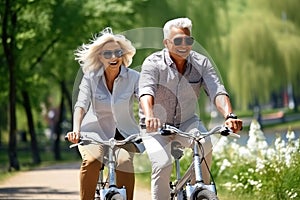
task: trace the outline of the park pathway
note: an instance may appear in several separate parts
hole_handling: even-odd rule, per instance
[[[11,177],[0,183],[0,200],[79,200],[79,184],[78,180],[79,172],[79,163],[69,163],[67,164],[61,164],[40,168],[34,170],[23,172],[19,172]],[[136,184],[135,196],[134,199],[137,200],[151,200],[149,189],[139,186],[139,184]]]

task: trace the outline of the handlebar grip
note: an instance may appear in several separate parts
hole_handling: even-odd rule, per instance
[[[238,138],[240,138],[240,135],[237,134],[232,132],[229,128],[225,128],[227,129],[224,129],[220,132],[222,136],[228,136]]]
[[[231,130],[229,128],[225,127],[221,130],[223,131],[220,131],[220,134],[223,136],[228,136],[231,132]]]
[[[65,134],[64,139],[65,141],[69,141],[68,138],[67,134],[66,136]]]
[[[162,136],[168,136],[173,134],[172,131],[164,129],[160,129],[160,131],[159,131]]]
[[[65,135],[64,138],[65,141],[69,142],[69,140],[67,135]],[[79,139],[78,143],[79,143],[83,140]]]
[[[145,124],[141,124],[140,127],[142,129],[146,129],[146,125]]]
[[[142,139],[140,138],[134,141],[134,142],[138,144],[142,143]]]

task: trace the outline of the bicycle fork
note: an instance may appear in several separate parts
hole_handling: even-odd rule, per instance
[[[114,152],[113,148],[109,148],[109,161],[108,163],[109,187],[107,188],[106,189],[104,185],[100,190],[100,196],[101,200],[107,199],[111,199],[112,198],[107,198],[107,196],[112,196],[115,194],[119,193],[122,197],[123,200],[125,200],[127,199],[126,195],[126,191],[125,187],[121,188],[117,188],[116,182],[115,169],[115,163]],[[100,172],[103,173],[103,171]],[[102,173],[101,176],[103,176]]]
[[[186,193],[188,200],[192,195],[193,197],[193,193],[198,190],[205,189],[209,190],[215,193],[216,193],[216,191],[214,183],[213,183],[209,185],[205,185],[204,183],[201,165],[201,160],[199,146],[196,142],[194,142],[193,147],[193,156],[195,179],[195,184],[191,185],[190,183],[187,184],[186,189]]]

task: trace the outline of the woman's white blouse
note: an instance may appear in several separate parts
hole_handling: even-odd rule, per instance
[[[97,132],[101,138],[105,140],[114,137],[116,128],[117,128],[124,138],[128,137],[129,135],[139,133],[139,127],[135,118],[133,108],[134,101],[138,96],[138,90],[139,74],[137,71],[121,66],[121,70],[119,76],[114,80],[113,91],[111,94],[107,87],[103,69],[102,68],[96,72],[92,72],[83,76],[79,88],[79,92],[75,108],[80,107],[84,109],[86,113],[81,124],[81,132]],[[139,149],[142,150],[142,145],[138,145]]]

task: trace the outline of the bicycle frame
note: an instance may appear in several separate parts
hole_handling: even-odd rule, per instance
[[[177,196],[177,199],[184,199],[184,194],[189,199],[191,198],[196,190],[203,189],[207,189],[215,193],[216,195],[216,189],[214,181],[209,185],[205,185],[203,181],[201,165],[201,158],[199,149],[199,145],[195,142],[194,141],[193,148],[193,161],[182,177],[180,177],[180,159],[175,159],[175,164],[176,182],[175,186],[171,192],[171,196],[173,197]],[[195,184],[190,184],[189,182],[191,179],[193,172],[195,175]],[[182,193],[185,192],[185,194]]]
[[[229,128],[222,126],[218,126],[209,131],[205,133],[201,133],[198,131],[194,133],[187,133],[180,130],[172,126],[168,125],[164,125],[162,131],[168,131],[161,134],[164,135],[177,134],[185,137],[193,139],[193,161],[182,177],[180,177],[180,159],[184,152],[178,153],[179,152],[173,153],[179,148],[175,146],[172,150],[172,154],[175,159],[175,164],[176,180],[174,184],[172,182],[171,199],[177,198],[178,200],[185,199],[196,199],[197,193],[203,190],[208,190],[208,196],[212,196],[212,199],[217,199],[217,194],[216,187],[214,181],[212,177],[212,183],[208,185],[204,184],[201,165],[202,159],[204,160],[204,155],[201,151],[200,148],[202,144],[200,140],[204,138],[213,134],[219,133],[225,136],[229,135],[239,138],[239,135],[233,133]],[[190,183],[193,172],[195,175],[195,184]]]
[[[103,179],[103,172],[104,168],[101,168],[99,173],[99,177],[96,189],[95,198],[97,200],[125,200],[127,199],[126,188],[123,186],[122,188],[118,188],[116,185],[116,176],[115,172],[116,166],[116,161],[114,155],[114,147],[123,145],[127,143],[135,142],[139,142],[140,138],[140,134],[134,134],[123,140],[117,140],[113,138],[110,139],[106,141],[102,140],[98,138],[91,137],[88,135],[95,135],[95,133],[81,132],[81,138],[79,143],[70,145],[70,148],[72,148],[79,145],[84,145],[92,143],[94,144],[98,144],[107,145],[108,147],[108,157],[107,161],[108,175],[108,182],[104,182]]]

